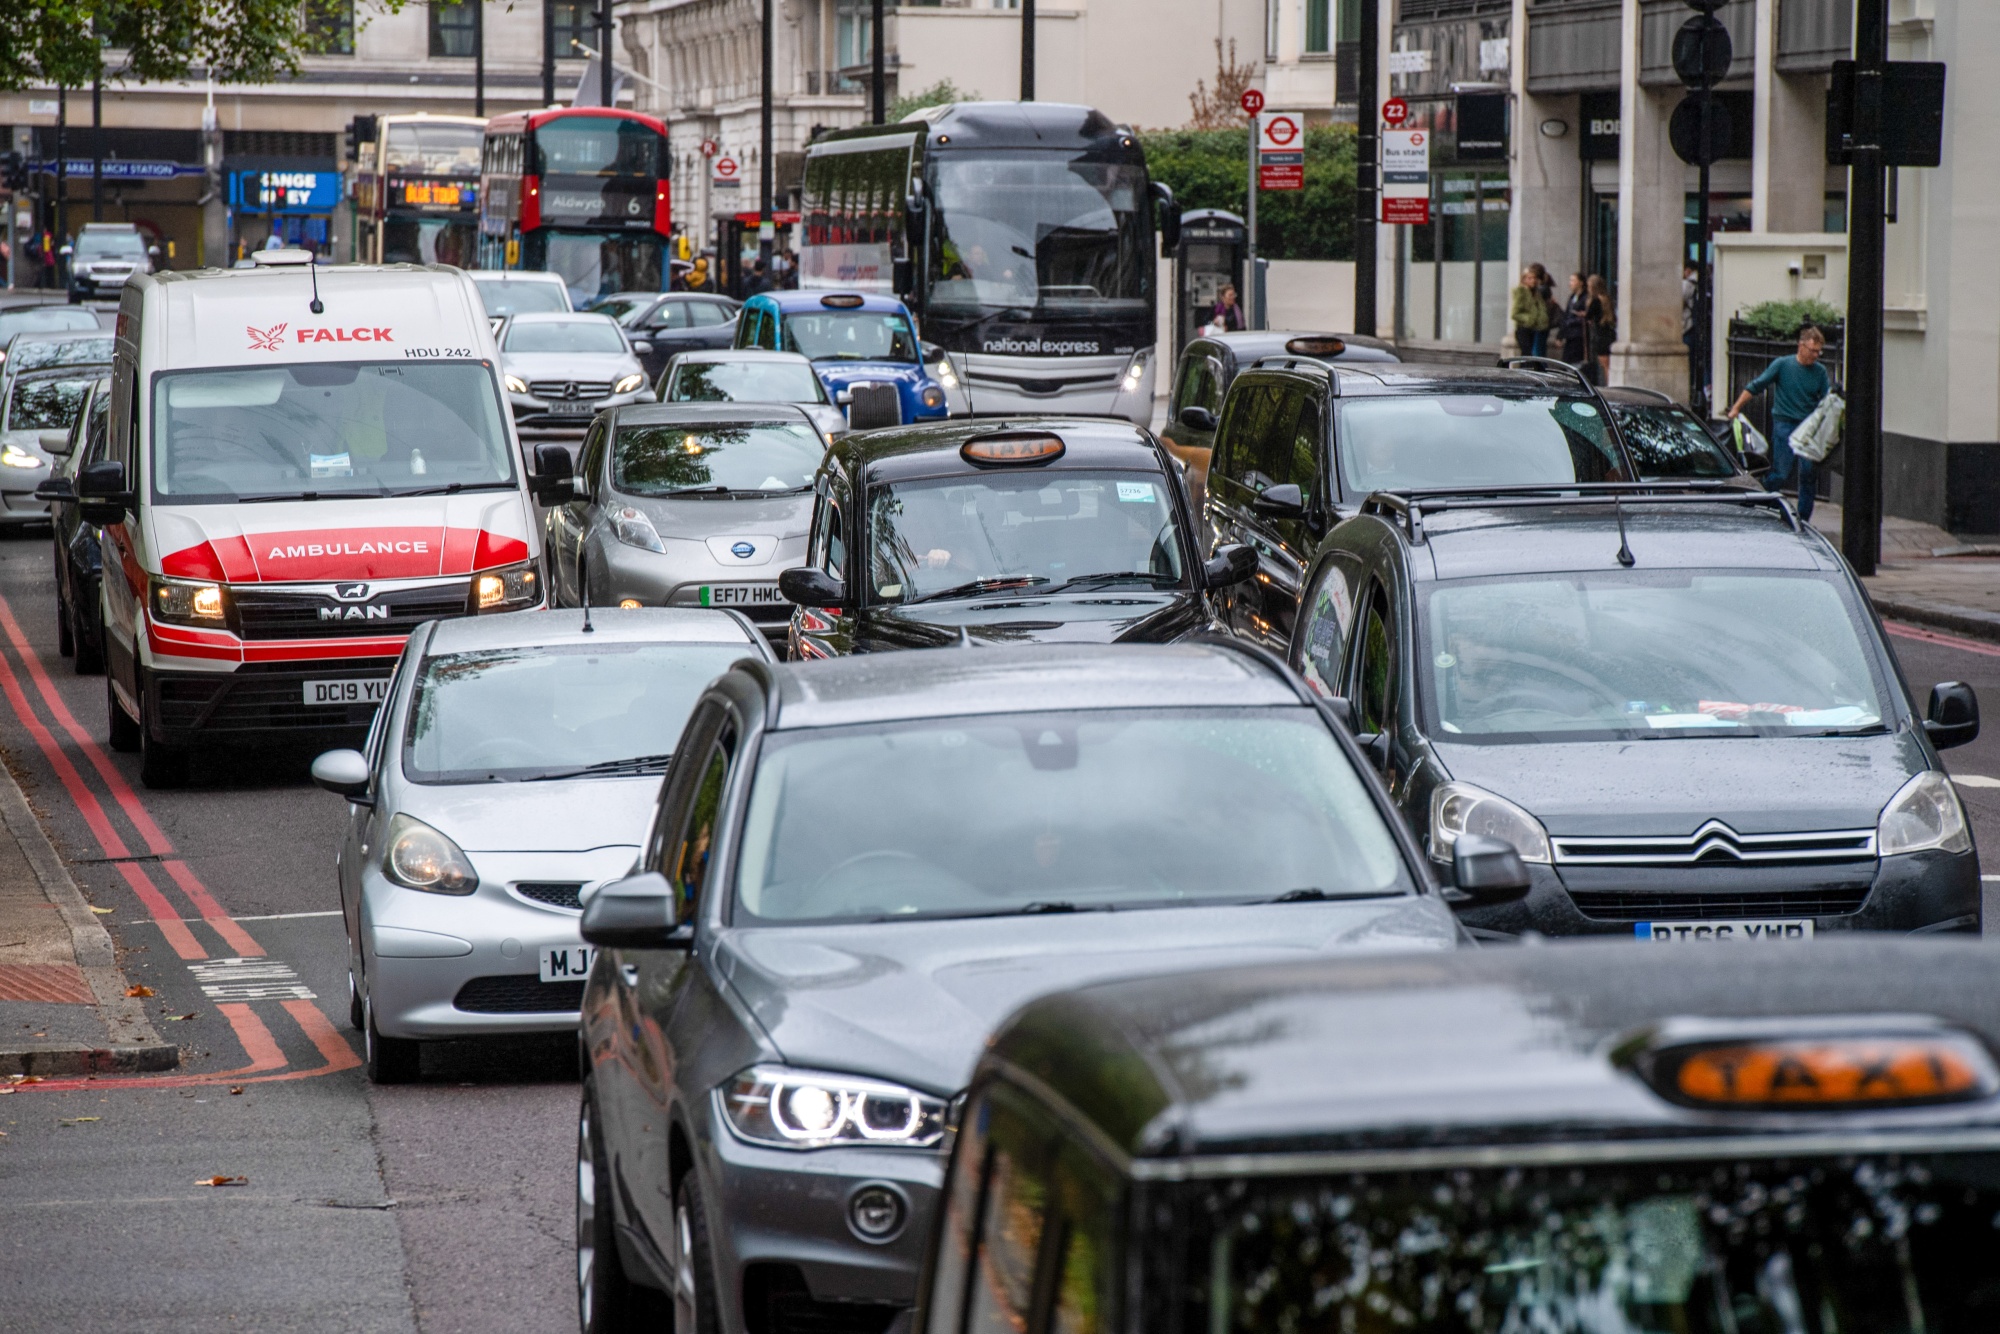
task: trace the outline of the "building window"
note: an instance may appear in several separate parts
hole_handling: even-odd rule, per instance
[[[471,5],[481,0],[431,0],[429,7],[429,54],[433,57],[470,57],[474,55],[474,15]]]
[[[315,55],[352,55],[354,51],[354,13],[353,0],[305,0],[303,8],[303,25],[308,38],[308,47]]]
[[[1275,61],[1278,57],[1280,20],[1280,0],[1266,0],[1265,49],[1265,59]]]
[[[872,35],[872,16],[864,0],[842,0],[835,19],[835,70],[850,70],[871,64],[873,56]],[[864,86],[859,81],[836,73],[833,82],[835,91],[848,91]]]
[[[1302,50],[1306,55],[1326,54],[1331,50],[1330,17],[1331,0],[1304,0],[1304,33]]]
[[[1358,42],[1360,34],[1361,0],[1338,0],[1337,11],[1337,29],[1335,37],[1336,42]]]
[[[580,44],[594,50],[598,44],[594,6],[586,0],[545,0],[551,8],[551,46],[557,59],[581,58]]]

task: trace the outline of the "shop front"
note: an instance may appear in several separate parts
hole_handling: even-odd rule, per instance
[[[255,250],[277,246],[305,248],[331,261],[333,218],[343,198],[343,176],[330,162],[319,168],[281,167],[226,168],[231,261],[240,261]]]

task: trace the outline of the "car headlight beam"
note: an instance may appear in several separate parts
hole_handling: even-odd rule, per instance
[[[640,388],[645,382],[644,375],[635,373],[626,376],[618,380],[614,386],[613,392],[617,394],[624,394],[632,392]]]
[[[512,374],[508,374],[503,377],[504,386],[509,393],[524,395],[529,395],[530,389],[526,382],[519,377]]]
[[[44,459],[14,443],[8,442],[0,451],[0,465],[26,469],[38,468],[44,466]]]
[[[542,598],[537,567],[531,561],[478,573],[473,579],[470,612],[477,613],[509,611],[539,605]]]
[[[1547,833],[1541,822],[1520,806],[1470,783],[1445,782],[1433,790],[1431,801],[1430,836],[1432,858],[1442,862],[1451,861],[1456,840],[1463,833],[1496,837],[1514,847],[1524,862],[1550,863],[1551,851]]]
[[[478,888],[478,876],[466,855],[453,840],[429,825],[406,814],[398,813],[391,821],[382,869],[389,880],[406,888],[431,893],[459,896],[471,895]]]
[[[226,619],[224,590],[221,585],[209,582],[155,578],[150,581],[149,607],[153,620],[169,624],[216,627],[222,626]]]
[[[777,1066],[757,1066],[743,1072],[715,1092],[725,1119],[734,1133],[753,1144],[792,1149],[813,1149],[844,1145],[931,1147],[943,1139],[946,1101],[902,1086],[865,1077],[796,1070]]]
[[[1928,769],[1910,779],[1885,806],[1877,825],[1877,855],[1883,857],[1929,850],[1960,853],[1971,850],[1971,839],[1963,808],[1947,774]]]

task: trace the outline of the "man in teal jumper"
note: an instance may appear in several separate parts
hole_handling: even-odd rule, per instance
[[[1733,421],[1756,394],[1775,384],[1770,436],[1775,457],[1763,483],[1767,490],[1780,491],[1797,470],[1798,510],[1801,519],[1809,521],[1814,507],[1814,461],[1796,456],[1790,446],[1791,435],[1833,387],[1826,368],[1818,363],[1824,348],[1824,334],[1808,324],[1799,331],[1796,355],[1774,361],[1747,385],[1725,415]]]

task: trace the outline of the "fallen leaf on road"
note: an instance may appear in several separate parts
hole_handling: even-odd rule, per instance
[[[15,1074],[8,1076],[11,1083],[18,1085],[39,1083],[44,1081],[42,1076]]]
[[[136,984],[127,988],[125,995],[129,997],[151,997],[156,994],[151,988],[141,984]]]
[[[101,1117],[93,1116],[71,1118],[58,1118],[58,1124],[64,1126],[100,1121]]]
[[[204,1187],[223,1187],[245,1185],[249,1184],[247,1176],[232,1176],[216,1175],[208,1178],[198,1180],[193,1184]]]
[[[93,906],[91,910],[94,914],[107,915],[114,913],[116,909],[110,908]]]
[[[183,1015],[165,1015],[162,1017],[163,1021],[171,1021],[175,1022],[192,1020],[197,1017],[197,1012],[191,1012]]]
[[[230,1095],[242,1095],[245,1091],[243,1086],[232,1086],[229,1090]]]

